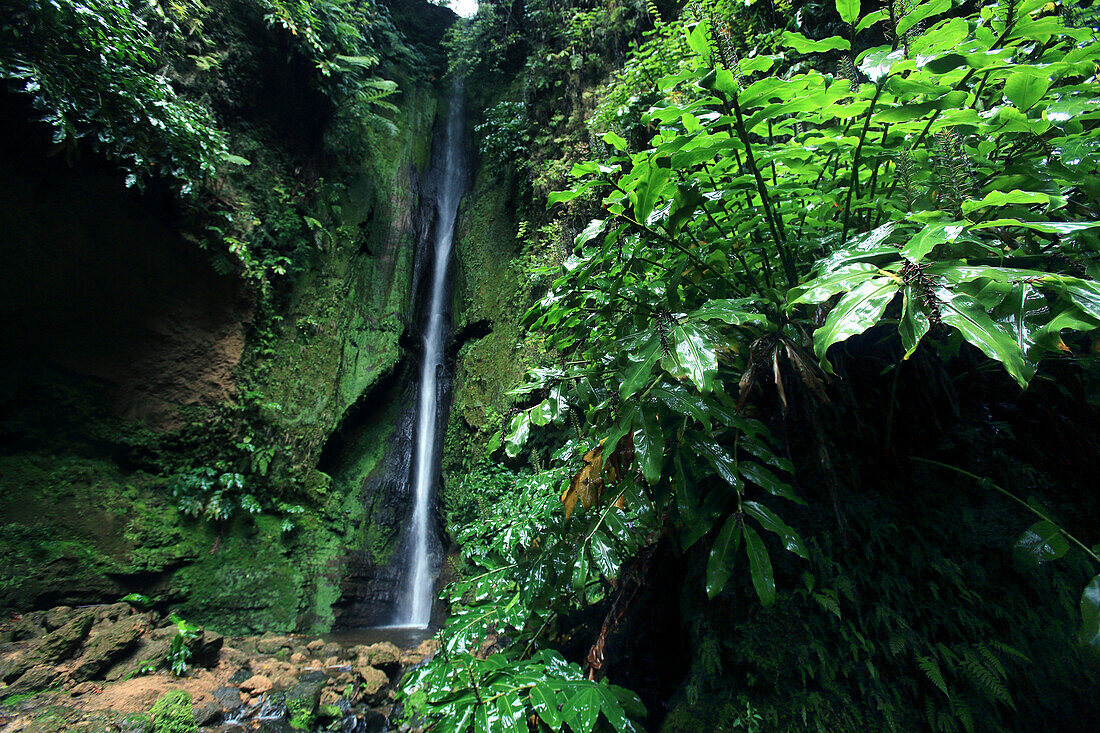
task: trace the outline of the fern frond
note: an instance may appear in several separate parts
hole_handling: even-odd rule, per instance
[[[917,658],[917,664],[933,684],[939,689],[950,699],[951,696],[949,692],[941,670],[938,663],[932,658],[927,656]]]

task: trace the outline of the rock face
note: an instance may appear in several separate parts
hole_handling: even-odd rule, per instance
[[[25,654],[17,654],[7,661],[2,672],[3,681],[11,683],[28,671],[35,667],[53,665],[66,659],[78,648],[91,627],[94,619],[93,613],[85,612],[44,637]]]

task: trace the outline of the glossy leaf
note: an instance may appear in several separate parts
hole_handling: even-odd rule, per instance
[[[1000,362],[1021,387],[1025,387],[1035,371],[1025,361],[1023,352],[1012,336],[992,320],[986,312],[969,296],[942,289],[936,292],[939,303],[941,318],[944,323],[957,329],[968,342],[977,347],[987,356]]]
[[[845,23],[852,24],[858,19],[860,11],[861,0],[835,0],[835,4],[837,11],[841,18]]]
[[[781,518],[768,508],[754,501],[746,501],[743,505],[745,513],[758,521],[763,528],[778,535],[786,549],[804,559],[810,558],[803,542],[796,532],[789,527]]]
[[[827,367],[826,352],[830,346],[863,332],[877,323],[899,288],[898,282],[892,278],[876,277],[862,283],[858,287],[846,294],[830,312],[823,326],[814,332],[814,350]]]
[[[758,534],[750,526],[743,526],[743,532],[753,585],[761,602],[765,607],[770,606],[774,603],[776,594],[773,570],[767,550]]]
[[[782,38],[783,45],[791,48],[799,53],[821,53],[836,50],[850,50],[850,42],[838,36],[833,36],[819,41],[810,39],[797,32],[787,31]]]
[[[636,393],[647,383],[658,361],[662,356],[660,335],[654,334],[648,340],[642,348],[640,354],[640,358],[629,367],[619,387],[619,398],[625,401]]]
[[[1069,544],[1058,526],[1051,522],[1044,520],[1034,524],[1020,537],[1015,546],[1017,555],[1027,562],[1036,566],[1040,564],[1061,558],[1069,551]]]
[[[920,3],[898,21],[896,28],[897,35],[902,36],[908,32],[913,26],[925,19],[944,12],[950,10],[952,6],[951,0],[928,0],[925,2]]]
[[[964,229],[963,223],[956,222],[954,223],[936,223],[927,225],[902,248],[902,255],[907,259],[918,264],[932,249],[938,245],[955,241]]]
[[[709,598],[714,598],[723,590],[732,575],[737,551],[740,545],[742,535],[740,520],[736,515],[731,515],[726,521],[711,548],[708,560],[706,574],[706,591]]]

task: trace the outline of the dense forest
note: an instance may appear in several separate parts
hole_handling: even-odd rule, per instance
[[[1084,0],[483,0],[475,7],[422,0],[0,0],[0,359],[7,377],[0,388],[0,733],[318,731],[1087,731],[1100,729],[1100,143],[1100,15]]]

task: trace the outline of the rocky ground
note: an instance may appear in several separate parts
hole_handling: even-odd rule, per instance
[[[400,728],[392,689],[405,670],[429,658],[437,649],[431,640],[405,651],[386,641],[369,645],[346,645],[311,637],[277,636],[226,638],[126,603],[81,608],[59,607],[11,619],[0,625],[0,733],[51,733],[62,731],[145,733],[241,733],[245,731],[340,731],[344,733],[371,733]],[[174,675],[172,667],[183,662],[188,669]]]

